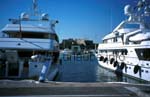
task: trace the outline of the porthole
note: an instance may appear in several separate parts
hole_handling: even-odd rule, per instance
[[[142,72],[144,72],[143,68],[141,71]]]
[[[19,46],[22,44],[20,43],[16,44]]]
[[[147,73],[148,73],[148,70],[144,71]]]
[[[131,67],[128,68],[131,69]]]
[[[146,65],[149,66],[148,62]]]
[[[37,68],[37,65],[34,65],[35,68]]]

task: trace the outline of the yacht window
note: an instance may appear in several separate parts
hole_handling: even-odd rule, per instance
[[[22,37],[25,38],[48,38],[49,37],[48,34],[42,33],[22,33]]]
[[[31,51],[18,51],[19,58],[20,57],[29,57],[30,58],[33,54],[33,52]]]
[[[115,37],[113,40],[113,42],[117,42],[117,38]]]
[[[35,33],[25,32],[19,33],[21,32],[14,32],[12,33],[6,33],[10,36],[8,37],[15,38],[21,38],[19,37],[26,38],[49,38],[49,34],[47,33]]]
[[[135,49],[136,52],[139,59],[142,60],[150,61],[150,55],[149,51],[150,53],[150,48],[146,48],[142,49]]]
[[[50,38],[51,39],[56,39],[54,40],[58,41],[58,36],[54,33],[34,33],[30,32],[32,33],[28,32],[24,32],[20,33],[18,32],[15,32],[11,33],[6,33],[10,36],[8,37],[15,38],[21,38],[19,37],[26,38],[37,38],[46,39]]]
[[[126,28],[140,28],[140,25],[138,24],[127,24],[123,27]]]
[[[19,38],[20,37],[20,33],[18,32],[16,33],[11,33],[7,36],[14,38]]]
[[[103,40],[103,43],[107,43],[107,40]]]

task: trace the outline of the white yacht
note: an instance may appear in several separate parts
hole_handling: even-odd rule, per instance
[[[57,61],[59,56],[59,40],[54,28],[56,23],[58,23],[58,21],[54,20],[50,20],[48,14],[45,13],[41,14],[38,12],[37,5],[37,1],[33,0],[33,13],[31,14],[25,13],[25,12],[21,14],[21,16],[17,19],[10,19],[8,20],[12,23],[6,25],[2,30],[1,29],[3,35],[0,39],[0,78],[39,78],[40,81],[45,81],[45,79],[52,80],[58,71]]]
[[[126,5],[124,9],[125,16],[126,14],[128,18],[127,19],[122,21],[114,30],[103,38],[103,43],[100,43],[98,46],[98,52],[97,54],[99,65],[105,68],[122,73],[123,74],[128,75],[134,78],[136,78],[140,80],[150,81],[150,4],[149,0],[139,0],[136,6]]]

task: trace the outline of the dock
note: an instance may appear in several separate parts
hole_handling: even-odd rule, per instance
[[[0,80],[0,96],[7,97],[150,97],[150,84],[132,84],[121,82],[98,82],[90,83],[72,82],[60,82],[48,81],[44,83],[39,83],[38,81],[30,80],[22,80],[18,81],[12,80]]]

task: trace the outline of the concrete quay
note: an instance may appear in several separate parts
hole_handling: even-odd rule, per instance
[[[103,82],[89,83],[71,82],[51,82],[53,81],[42,83],[37,82],[39,81],[29,80],[23,80],[19,81],[9,80],[0,80],[0,96],[3,97],[150,97],[150,84],[132,84],[126,83],[120,82],[122,83],[116,82],[108,82],[110,83]]]

